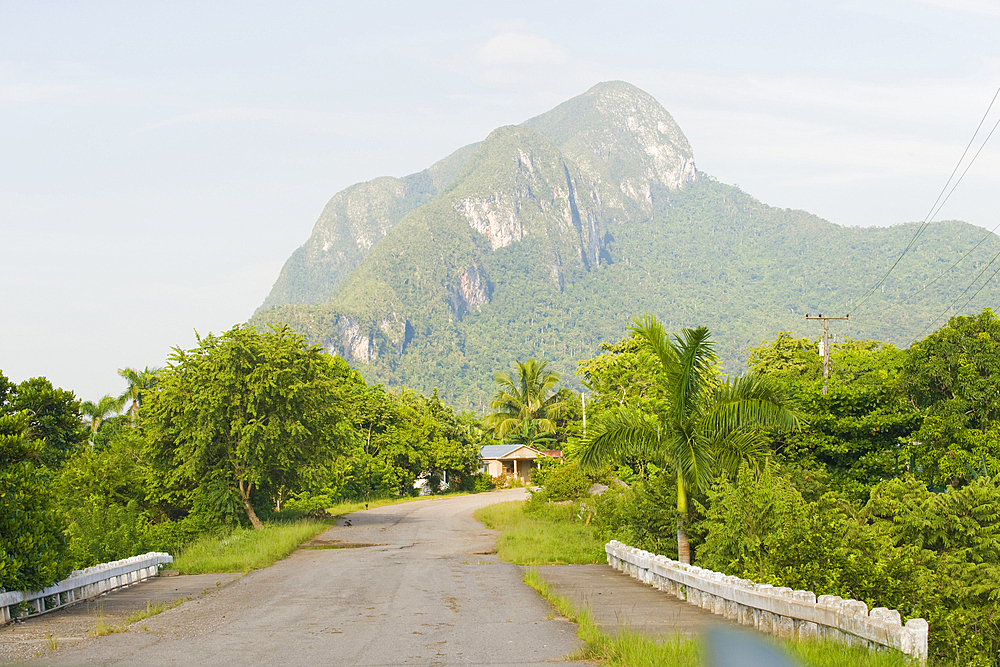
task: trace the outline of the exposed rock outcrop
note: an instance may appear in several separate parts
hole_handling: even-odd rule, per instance
[[[489,303],[492,287],[477,265],[473,264],[460,271],[456,282],[448,287],[449,303],[454,318],[459,320],[467,313],[477,311],[484,305]]]
[[[336,326],[339,340],[328,340],[326,347],[328,353],[342,356],[345,360],[368,363],[390,351],[397,355],[402,355],[414,334],[413,326],[408,320],[393,313],[380,318],[372,325],[365,325],[359,322],[357,318],[346,316],[339,317]]]
[[[523,226],[518,219],[519,204],[518,197],[520,193],[513,193],[509,196],[504,193],[497,193],[491,196],[478,198],[470,197],[456,200],[453,205],[456,211],[465,217],[470,226],[488,239],[493,250],[508,246],[524,237],[525,233]]]

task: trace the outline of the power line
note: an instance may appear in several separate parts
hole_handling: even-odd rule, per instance
[[[910,241],[887,271],[882,276],[865,294],[859,302],[850,312],[856,312],[883,284],[905,255],[913,246],[932,220],[945,204],[966,174],[1000,123],[999,119],[974,156],[953,186],[952,181],[957,173],[1000,94],[999,86],[989,105],[956,165],[928,212]]]
[[[1000,252],[998,252],[982,271],[980,271],[973,280],[952,303],[929,323],[910,341],[914,342],[946,314],[950,311],[953,307],[971,288],[976,283],[980,277],[1000,257]],[[1000,271],[999,267],[991,276],[966,302],[961,309],[964,309]]]
[[[953,263],[950,267],[942,272],[932,280],[924,285],[908,297],[912,299],[934,284],[941,278],[952,270],[965,259],[996,232],[1000,227],[999,223],[991,230],[976,244],[960,258]]]

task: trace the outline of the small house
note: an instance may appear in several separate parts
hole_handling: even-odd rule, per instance
[[[495,478],[505,474],[519,478],[525,483],[529,482],[532,469],[538,466],[534,460],[546,454],[527,445],[515,444],[508,444],[504,445],[487,445],[482,447],[480,454],[482,460],[480,470]]]

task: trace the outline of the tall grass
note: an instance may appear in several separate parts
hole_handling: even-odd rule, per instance
[[[187,546],[174,563],[174,567],[184,574],[200,574],[230,572],[245,572],[269,566],[286,557],[302,543],[315,537],[330,527],[330,522],[312,520],[303,520],[291,523],[267,524],[260,530],[239,528],[225,536],[203,536]]]
[[[523,580],[554,606],[560,614],[578,625],[578,636],[586,643],[578,655],[569,657],[598,661],[612,667],[695,667],[705,664],[705,648],[702,641],[680,635],[652,637],[623,628],[615,636],[601,631],[592,621],[586,610],[579,611],[566,598],[556,595],[547,582],[533,569],[529,569]],[[866,648],[849,646],[829,641],[782,641],[761,637],[761,641],[773,642],[804,667],[915,667],[916,663],[897,651],[871,651]]]
[[[590,564],[607,562],[603,543],[595,538],[590,527],[576,517],[578,508],[575,504],[547,506],[529,514],[523,511],[524,500],[491,505],[477,510],[473,516],[488,528],[500,530],[501,534],[497,541],[497,554],[505,560],[520,565],[555,564]]]

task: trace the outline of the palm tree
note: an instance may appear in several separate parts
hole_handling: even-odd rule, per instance
[[[118,374],[127,381],[128,386],[119,398],[124,403],[130,401],[132,402],[129,412],[133,419],[145,395],[156,387],[158,380],[158,373],[163,369],[146,367],[140,371],[127,367],[118,369]]]
[[[110,395],[105,395],[96,403],[89,401],[84,401],[81,405],[81,412],[86,416],[90,418],[91,443],[102,421],[112,415],[118,413],[121,409],[124,403],[123,399],[114,397]]]
[[[800,425],[802,417],[767,378],[751,373],[720,383],[715,366],[715,357],[707,328],[685,329],[672,340],[653,316],[634,320],[631,329],[658,358],[668,397],[665,407],[654,417],[630,408],[621,408],[605,414],[584,442],[581,460],[584,469],[593,469],[605,462],[633,456],[675,468],[677,474],[678,560],[690,564],[690,552],[685,525],[688,511],[687,492],[705,490],[719,472],[735,470],[742,460],[758,460],[763,454],[763,429],[792,430]]]
[[[548,362],[538,362],[532,358],[525,362],[517,361],[518,379],[512,373],[495,375],[495,379],[499,386],[499,390],[489,405],[495,412],[484,419],[484,423],[494,429],[497,437],[501,439],[516,433],[524,445],[547,439],[544,434],[555,433],[556,427],[553,420],[559,418],[566,409],[565,402],[559,399],[557,394],[549,394],[560,379],[557,373],[544,370]]]

